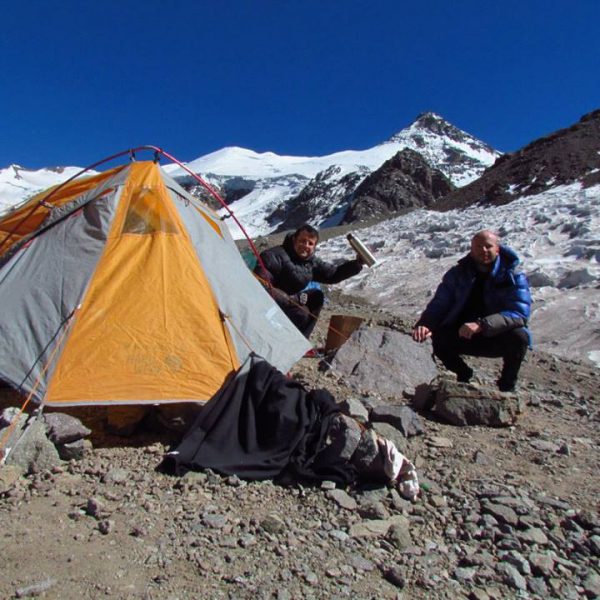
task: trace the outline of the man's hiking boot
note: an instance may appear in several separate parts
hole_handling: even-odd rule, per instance
[[[519,368],[512,365],[508,365],[504,364],[497,383],[499,391],[504,392],[514,392],[516,387]]]
[[[509,393],[515,392],[516,386],[516,380],[500,378],[497,382],[498,388],[500,392],[504,392]]]
[[[465,366],[465,368],[456,373],[457,382],[462,383],[469,383],[473,376],[474,372],[472,368]]]

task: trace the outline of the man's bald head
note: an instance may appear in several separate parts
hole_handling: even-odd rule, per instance
[[[490,230],[481,230],[472,237],[470,255],[479,267],[487,270],[491,268],[499,252],[500,238],[496,233]]]
[[[472,239],[474,240],[479,239],[489,239],[487,240],[493,239],[496,243],[500,244],[500,239],[498,234],[491,230],[485,229],[476,233]]]

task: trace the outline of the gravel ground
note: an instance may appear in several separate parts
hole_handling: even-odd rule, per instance
[[[250,482],[202,471],[178,479],[155,471],[173,439],[148,431],[126,438],[106,435],[97,412],[94,425],[93,450],[80,460],[8,482],[6,474],[0,483],[0,517],[3,560],[0,597],[164,599],[205,598],[478,598],[595,598],[600,595],[599,436],[598,370],[533,351],[524,367],[520,393],[528,407],[515,426],[506,428],[458,427],[439,422],[433,413],[422,414],[426,433],[406,440],[404,449],[419,471],[423,492],[415,504],[402,499],[393,488],[375,487],[341,490],[326,484],[320,487]],[[302,359],[291,373],[309,388],[328,388],[340,401],[355,395],[334,372],[321,372],[318,359]],[[325,326],[332,313],[354,314],[403,330],[407,323],[338,296],[327,307],[315,336],[317,346],[325,342]],[[473,362],[482,381],[493,381],[495,365],[490,360]]]

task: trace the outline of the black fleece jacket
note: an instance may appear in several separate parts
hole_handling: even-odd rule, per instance
[[[279,301],[284,303],[289,300],[289,296],[297,294],[303,290],[311,281],[327,284],[336,284],[359,273],[363,267],[362,262],[358,259],[347,261],[339,265],[324,262],[314,255],[305,260],[301,258],[294,252],[292,234],[288,234],[282,245],[263,251],[260,255],[265,267],[264,269],[259,261],[254,271],[265,284],[272,286],[274,294]]]

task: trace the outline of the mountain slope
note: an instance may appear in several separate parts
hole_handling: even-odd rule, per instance
[[[472,136],[460,130],[433,113],[426,113],[419,116],[415,122],[385,142],[367,150],[341,152],[318,158],[290,160],[293,157],[278,157],[269,153],[268,166],[269,182],[256,180],[251,184],[255,186],[249,194],[232,203],[231,207],[247,226],[251,237],[293,228],[305,221],[320,227],[340,224],[353,198],[352,194],[365,177],[378,169],[401,150],[409,149],[420,153],[434,169],[438,169],[456,185],[464,185],[477,177],[501,155]],[[205,157],[191,163],[196,168],[201,166],[216,169],[219,173],[207,175],[209,179],[217,176],[222,179],[224,173],[237,171],[247,173],[250,159],[259,160],[262,155],[250,155],[231,148],[228,153],[220,156],[220,160]],[[296,181],[290,182],[290,172],[285,169],[295,169]],[[320,163],[322,168],[317,174],[309,174]],[[273,177],[275,168],[279,169],[279,177]],[[234,237],[240,237],[240,232],[232,230]],[[296,187],[308,176],[301,188]]]
[[[582,117],[576,124],[536,140],[516,152],[501,156],[479,179],[447,196],[439,206],[444,209],[464,207],[479,202],[498,205],[505,204],[520,197],[538,194],[556,186],[579,181],[586,187],[600,182],[600,110],[596,110]]]
[[[376,170],[399,151],[407,148],[420,152],[429,163],[450,178],[455,185],[464,185],[474,179],[496,160],[498,152],[432,113],[423,113],[409,126],[382,143],[365,150],[347,150],[319,157],[280,156],[272,152],[258,153],[239,147],[224,148],[191,161],[186,166],[212,184],[221,194],[253,237],[292,227],[307,220],[318,226],[338,224],[348,207],[351,194],[367,175]],[[11,167],[0,172],[0,210],[5,209],[49,186],[62,182],[78,170],[74,167],[28,171],[19,167]],[[201,186],[178,165],[165,165],[165,170],[181,184],[194,194],[211,201]],[[241,237],[241,232],[232,227],[234,237]]]
[[[357,188],[354,192],[351,205],[343,217],[342,223],[351,223],[357,221],[363,221],[376,216],[391,215],[402,209],[417,207],[432,207],[438,199],[450,193],[455,187],[452,183],[440,170],[431,168],[421,154],[410,149],[406,148],[387,161],[376,171],[370,174]]]
[[[29,170],[17,165],[12,165],[0,171],[0,214],[37,193],[52,186],[59,184],[81,171],[80,167],[59,167],[36,170]],[[88,175],[96,173],[91,170]]]

